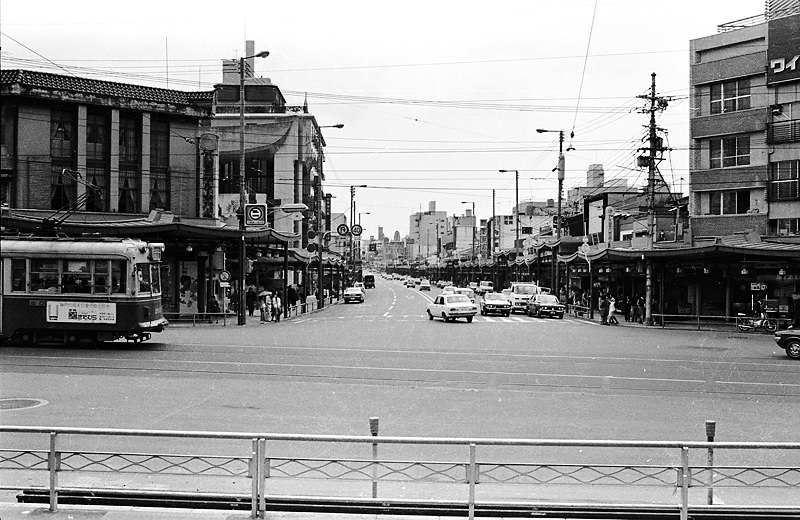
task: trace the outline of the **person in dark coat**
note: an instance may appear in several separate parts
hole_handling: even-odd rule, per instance
[[[605,295],[601,295],[599,303],[599,307],[601,318],[601,325],[609,325],[608,319],[609,313],[609,302]]]
[[[247,309],[249,316],[253,316],[256,304],[258,300],[258,295],[256,291],[254,286],[251,285],[248,289],[245,296]]]

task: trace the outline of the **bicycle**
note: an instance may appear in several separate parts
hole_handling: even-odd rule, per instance
[[[736,320],[736,325],[739,331],[745,332],[750,331],[755,331],[761,327],[766,333],[774,333],[778,327],[777,321],[764,316],[756,318],[748,316],[740,312]]]

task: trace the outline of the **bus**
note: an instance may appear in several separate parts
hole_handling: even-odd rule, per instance
[[[140,342],[150,339],[152,332],[161,332],[168,323],[163,316],[161,297],[160,265],[164,244],[130,239],[2,237],[0,243],[0,342],[33,345],[48,344],[63,345],[97,343],[124,338],[129,341]]]

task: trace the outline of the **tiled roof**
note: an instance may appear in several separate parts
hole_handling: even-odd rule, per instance
[[[191,92],[150,87],[138,85],[99,80],[35,71],[16,69],[0,70],[0,85],[18,84],[24,87],[71,91],[79,93],[106,96],[112,96],[154,102],[184,105],[194,105],[203,101],[210,101],[213,95],[213,91],[201,92]]]

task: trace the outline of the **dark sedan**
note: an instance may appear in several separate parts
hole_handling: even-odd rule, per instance
[[[791,358],[796,359],[800,359],[800,329],[788,329],[776,332],[774,337],[777,344],[786,351],[786,354]]]
[[[554,316],[562,320],[565,312],[565,307],[554,294],[536,294],[528,301],[527,312],[528,316],[542,317],[543,315]]]
[[[493,292],[487,292],[482,297],[480,305],[481,315],[485,315],[493,313],[505,316],[509,316],[511,311],[511,304],[505,296],[499,293]]]

